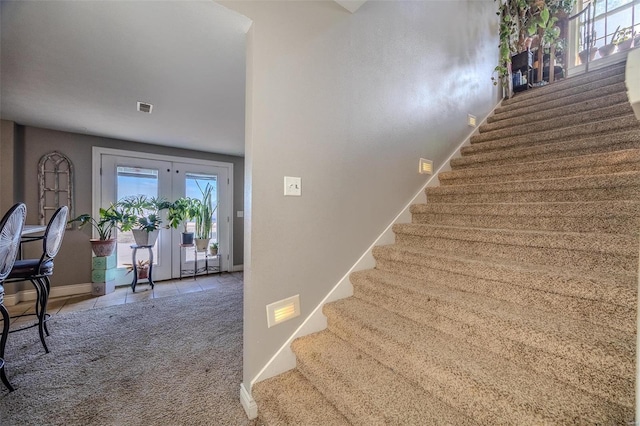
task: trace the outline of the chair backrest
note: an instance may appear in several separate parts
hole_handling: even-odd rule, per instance
[[[57,254],[61,246],[67,223],[68,211],[68,206],[62,206],[55,211],[48,224],[44,234],[43,245],[43,258],[53,259]]]
[[[22,232],[26,217],[26,206],[22,203],[18,203],[13,206],[4,216],[0,222],[0,284],[8,276],[12,269],[19,249]]]

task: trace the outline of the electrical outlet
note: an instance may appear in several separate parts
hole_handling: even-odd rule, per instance
[[[476,117],[474,115],[468,114],[468,125],[471,127],[476,127],[477,123]]]

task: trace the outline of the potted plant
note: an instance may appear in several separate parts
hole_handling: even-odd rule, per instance
[[[160,211],[169,208],[170,204],[165,198],[149,197],[143,195],[129,196],[118,201],[117,206],[122,209],[122,220],[119,227],[123,231],[132,231],[136,244],[140,246],[150,245],[154,245],[157,239],[162,220],[160,216]]]
[[[595,37],[592,38],[586,34],[584,43],[581,45],[585,48],[578,53],[581,63],[584,64],[587,62],[587,56],[589,61],[589,62],[594,60],[597,53],[598,53],[598,49],[595,45]]]
[[[136,264],[138,279],[144,279],[148,278],[150,264],[149,260],[138,260]],[[127,274],[131,273],[134,269],[133,264],[129,263],[123,265],[127,268]]]
[[[108,209],[100,208],[98,221],[87,213],[81,215],[68,221],[68,223],[79,223],[78,229],[82,229],[87,224],[91,225],[98,233],[98,239],[90,239],[94,254],[99,257],[103,257],[110,256],[113,252],[116,246],[116,240],[112,236],[112,232],[122,218],[121,213],[116,210],[115,206],[111,205]]]
[[[196,245],[196,249],[199,251],[205,251],[209,243],[209,239],[211,238],[212,222],[213,214],[217,208],[217,204],[214,208],[212,198],[213,186],[208,182],[204,189],[200,188],[203,197],[199,204],[198,212],[195,217],[196,223],[195,233]]]
[[[612,44],[616,45],[618,51],[622,51],[631,48],[633,41],[633,31],[632,27],[625,27],[620,29],[619,29],[612,39]]]
[[[198,213],[200,202],[199,200],[187,197],[183,197],[176,200],[169,206],[167,218],[170,227],[176,229],[181,225],[183,226],[183,231],[181,234],[182,239],[181,242],[184,245],[189,245],[193,244],[194,236],[194,232],[187,232],[187,225],[188,221],[194,219]]]
[[[541,38],[550,45],[558,42],[560,30],[556,25],[558,19],[565,19],[566,15],[575,7],[575,0],[543,0],[537,1],[505,0],[499,2],[498,14],[500,18],[499,39],[499,63],[494,70],[499,76],[491,78],[496,86],[500,81],[507,92],[507,96],[511,95],[511,89],[509,85],[512,80],[508,77],[511,73],[511,58],[515,55],[528,50],[534,37]]]
[[[218,243],[211,243],[209,247],[211,257],[212,256],[217,256],[218,252]]]
[[[617,45],[613,42],[617,39],[620,28],[620,26],[618,26],[613,34],[611,38],[611,43],[607,44],[606,44],[598,49],[598,51],[601,57],[606,57],[612,54],[615,50]]]

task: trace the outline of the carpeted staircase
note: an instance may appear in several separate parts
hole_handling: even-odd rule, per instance
[[[526,92],[504,102],[457,159],[451,161],[452,170],[439,175],[441,186],[426,188],[428,204],[412,206],[413,223],[395,225],[396,244],[374,248],[377,268],[351,274],[354,296],[323,306],[329,329],[295,340],[292,347],[298,361],[296,369],[253,386],[261,422],[270,425],[330,425],[353,424],[440,425],[625,424],[634,421],[636,321],[640,220],[640,125],[628,103],[624,83],[624,64],[617,65]]]

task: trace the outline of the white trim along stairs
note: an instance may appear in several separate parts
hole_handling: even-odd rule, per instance
[[[327,329],[294,339],[290,346],[297,368],[255,384],[251,390],[262,425],[331,424],[405,424],[630,424],[634,421],[637,289],[640,222],[640,126],[626,98],[623,63],[522,93],[502,103],[450,164],[451,170],[438,173],[439,186],[426,186],[426,202],[411,205],[411,223],[394,224],[395,241],[373,247],[374,266],[349,274],[353,295],[323,305]]]

